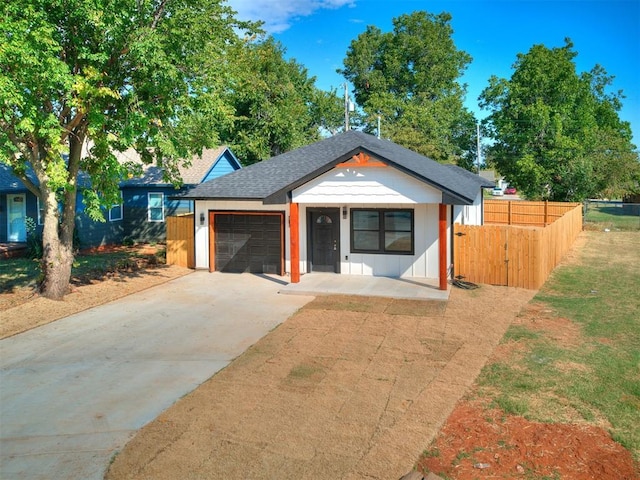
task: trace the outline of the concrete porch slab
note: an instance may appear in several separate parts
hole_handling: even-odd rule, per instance
[[[412,277],[404,278],[396,278],[375,276],[346,275],[331,273],[309,273],[301,276],[300,283],[290,283],[279,290],[280,294],[319,295],[350,295],[388,297],[402,299],[425,300],[448,300],[450,291],[450,286],[446,291],[438,289],[438,279],[432,279]]]

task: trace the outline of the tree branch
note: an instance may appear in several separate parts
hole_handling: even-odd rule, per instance
[[[72,108],[67,105],[65,105],[62,109],[58,117],[58,120],[60,124],[64,124],[62,123],[64,122],[66,117],[70,114]]]
[[[29,149],[27,144],[18,137],[12,127],[14,127],[4,122],[0,122],[0,127],[6,133],[13,145],[17,148],[19,152],[18,156],[14,157],[16,161],[19,161],[19,157],[28,158],[31,160],[30,164],[33,164],[33,149]],[[26,174],[26,169],[22,171],[15,169],[12,162],[8,163],[13,174],[20,179],[28,190],[38,197],[40,196],[39,188],[31,180]]]
[[[154,18],[153,21],[151,25],[151,29],[156,29],[157,26],[160,20],[165,8],[167,0],[162,0],[162,1],[158,7],[158,8],[154,14]]]
[[[64,142],[75,129],[85,120],[86,116],[84,112],[79,111],[67,124],[63,126],[64,130],[61,136],[61,142]]]

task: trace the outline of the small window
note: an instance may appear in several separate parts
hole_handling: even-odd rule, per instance
[[[323,214],[319,216],[316,221],[317,224],[332,224],[332,219],[328,216]]]
[[[44,209],[41,204],[40,198],[36,196],[37,202],[37,221],[39,226],[43,225],[44,223]]]
[[[164,193],[148,193],[148,221],[155,222],[164,222]]]
[[[109,210],[109,220],[110,222],[122,220],[123,216],[123,206],[121,201],[119,204],[114,204]],[[122,198],[122,192],[120,192],[120,198]]]
[[[359,253],[398,254],[414,254],[413,210],[368,209],[352,209],[351,214],[351,251]]]

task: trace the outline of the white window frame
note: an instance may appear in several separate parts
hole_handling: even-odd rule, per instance
[[[44,210],[41,206],[41,202],[39,196],[36,197],[37,203],[37,222],[38,226],[42,226],[44,223]]]
[[[148,203],[147,207],[148,213],[148,222],[165,222],[164,199],[164,193],[160,192],[148,192]],[[156,194],[160,196],[161,203],[161,207],[151,207],[151,200],[152,196],[156,196]],[[156,219],[152,219],[152,209],[157,209],[162,208],[161,220]]]
[[[109,210],[108,216],[109,218],[109,222],[120,221],[123,219],[123,205],[122,201],[121,202],[117,204],[113,204]],[[115,211],[119,211],[119,216],[114,216],[113,214],[115,208]],[[120,199],[122,200],[122,192],[120,192]]]

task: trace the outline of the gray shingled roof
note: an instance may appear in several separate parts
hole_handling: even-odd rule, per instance
[[[179,166],[179,171],[184,184],[189,185],[199,184],[209,172],[216,162],[228,147],[221,146],[214,149],[204,149],[201,156],[194,156],[189,167]],[[155,165],[144,165],[144,172],[142,177],[136,177],[122,182],[123,186],[169,185],[163,178],[163,171]],[[12,174],[10,166],[0,162],[0,192],[17,192],[28,191],[22,181]],[[142,162],[138,153],[134,149],[116,154],[119,161],[127,161]],[[79,172],[79,185],[84,186],[90,186],[90,178],[83,172]],[[27,174],[37,186],[38,181],[30,167]]]
[[[13,175],[9,166],[3,163],[0,163],[0,191],[7,192],[11,191],[16,192],[23,191],[27,189],[22,182],[18,178]]]
[[[204,149],[201,156],[193,156],[190,166],[184,167],[181,163],[178,168],[184,185],[192,185],[201,183],[212,167],[228,147],[223,146],[213,149]],[[143,165],[143,172],[142,176],[133,178],[122,182],[122,186],[168,185],[163,176],[163,170],[154,164]],[[133,148],[116,154],[119,161],[131,161],[141,163],[140,155]]]
[[[265,203],[284,203],[288,192],[331,169],[337,164],[345,161],[361,151],[366,152],[410,175],[442,191],[444,199],[450,203],[472,204],[484,181],[472,173],[467,174],[460,172],[458,168],[451,168],[387,140],[378,139],[374,136],[357,131],[348,131],[252,165],[199,185],[185,194],[184,198],[204,200],[208,199],[227,200],[261,200]]]

